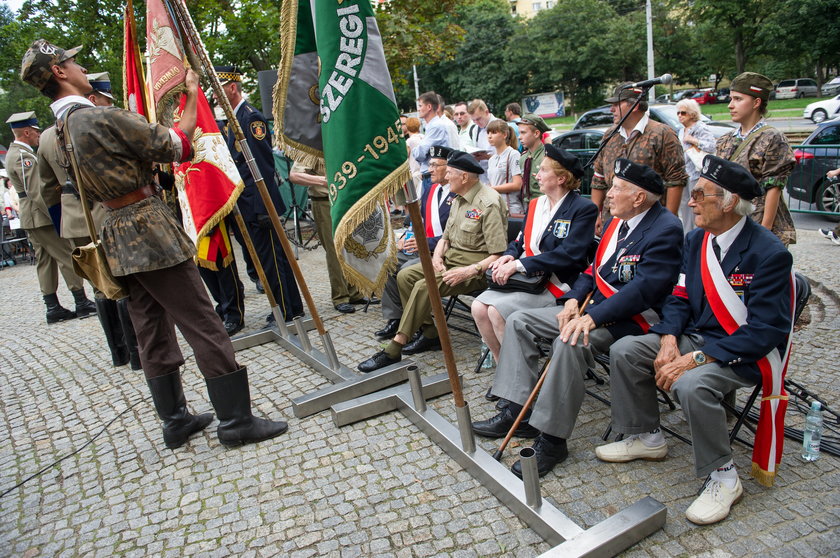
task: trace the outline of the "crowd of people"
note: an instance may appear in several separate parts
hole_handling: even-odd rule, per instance
[[[622,84],[607,98],[617,130],[608,134],[595,162],[591,200],[579,194],[583,165],[576,155],[545,142],[546,121],[511,102],[500,120],[480,98],[447,107],[440,95],[430,91],[417,98],[418,117],[403,116],[411,173],[420,194],[422,222],[409,225],[424,230],[441,295],[479,294],[471,306],[477,328],[499,365],[485,397],[497,402],[498,414],[473,424],[478,435],[499,439],[509,432],[539,378],[540,341],[551,345],[546,382],[514,434],[532,439],[541,477],[564,461],[584,394],[583,378],[599,353],[610,355],[613,429],[625,439],[596,448],[597,458],[612,462],[665,459],[668,449],[658,421],[657,388],[669,391],[681,405],[691,430],[696,474],[709,480],[686,514],[692,523],[707,524],[723,520],[744,492],[732,459],[721,400],[729,393],[781,373],[792,331],[792,257],[785,246],[795,241],[795,230],[780,193],[795,161],[786,139],[763,118],[773,83],[749,71],[732,80],[730,110],[736,128],[716,141],[700,121],[697,103],[684,100],[677,106],[681,133],[650,119],[641,89]],[[184,361],[175,336],[176,324],[192,348],[219,420],[218,437],[225,446],[257,442],[283,434],[288,424],[252,416],[246,368],[237,362],[230,339],[244,324],[243,288],[235,262],[216,261],[216,270],[194,265],[195,248],[175,216],[157,195],[167,177],[152,164],[190,160],[199,78],[188,71],[184,112],[177,127],[166,128],[113,106],[107,75],[91,75],[74,60],[79,48],[67,50],[38,39],[23,56],[21,78],[49,98],[58,124],[42,133],[31,112],[8,118],[16,139],[7,156],[8,175],[20,202],[4,195],[7,214],[18,213],[38,256],[38,276],[50,323],[97,313],[116,366],[129,362],[145,374],[168,448],[177,448],[210,423],[213,415],[189,413],[178,371]],[[365,373],[398,363],[403,356],[441,348],[414,238],[400,238],[400,268],[389,278],[382,297],[383,327],[373,334],[389,343],[357,367]],[[295,280],[229,122],[218,123],[246,186],[237,204],[282,317],[289,321],[304,312]],[[130,297],[114,303],[97,292],[90,302],[70,262],[71,248],[90,242],[78,193],[84,186],[110,268],[125,283]],[[218,75],[279,214],[285,209],[276,183],[267,121],[242,95],[241,75],[234,67],[217,67]],[[318,234],[324,243],[333,305],[341,313],[367,300],[343,278],[332,243],[325,178],[298,164],[290,171],[291,182],[309,187]],[[56,294],[59,271],[76,299],[75,313],[60,307]],[[757,476],[773,480],[775,455],[759,464]],[[244,250],[249,277],[255,267]],[[511,230],[512,217],[522,222]]]

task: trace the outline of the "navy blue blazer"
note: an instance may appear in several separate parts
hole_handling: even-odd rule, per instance
[[[246,101],[239,108],[236,113],[236,118],[240,125],[278,214],[282,215],[286,209],[275,180],[275,168],[269,127],[263,115]],[[244,155],[240,150],[233,132],[225,125],[224,133],[227,144],[245,186],[238,200],[237,204],[246,222],[256,222],[259,215],[268,214],[247,163]]]
[[[724,274],[748,307],[747,323],[730,335],[725,332],[707,303],[700,270],[701,249],[705,231],[698,229],[687,234],[681,273],[685,274],[686,297],[671,294],[663,307],[663,321],[652,328],[653,333],[678,335],[695,332],[703,336],[705,343],[702,350],[748,380],[759,381],[761,376],[756,361],[766,356],[775,346],[783,355],[791,325],[791,284],[792,256],[775,235],[747,216],[744,228],[732,244],[721,265]]]
[[[533,231],[532,234],[541,234],[539,245],[541,254],[523,258],[521,262],[528,275],[556,274],[560,281],[570,285],[574,283],[579,273],[588,267],[587,255],[594,239],[595,225],[598,213],[597,206],[576,191],[570,191],[543,231]],[[530,217],[528,213],[529,205],[524,218],[522,229],[516,239],[510,243],[505,253],[518,259],[525,251],[525,231]]]
[[[598,326],[606,326],[615,339],[628,335],[640,335],[645,333],[632,317],[648,309],[659,311],[665,299],[672,291],[677,279],[682,258],[683,232],[680,220],[657,202],[650,209],[641,221],[623,241],[617,244],[616,251],[602,266],[602,278],[619,290],[611,298],[605,298],[595,286],[594,276],[588,273],[581,273],[572,288],[563,299],[573,298],[581,302],[593,288],[594,293],[586,312]],[[603,226],[605,231],[612,219]]]
[[[449,217],[452,202],[456,196],[451,190],[448,194],[446,199],[439,208],[439,216],[442,229],[444,229]],[[421,216],[425,220],[428,195],[432,185],[427,186],[429,187],[423,189],[420,201]],[[433,252],[442,235],[439,235],[434,237],[427,237],[430,251]],[[411,223],[408,219],[406,224]]]

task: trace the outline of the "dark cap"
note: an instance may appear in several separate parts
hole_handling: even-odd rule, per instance
[[[30,111],[28,112],[14,113],[7,119],[6,123],[9,124],[11,129],[18,129],[26,127],[31,127],[40,130],[36,116],[34,111]]]
[[[236,66],[232,65],[221,65],[219,66],[214,66],[214,69],[223,86],[231,82],[242,82],[242,75]]]
[[[584,170],[578,158],[573,154],[561,148],[556,147],[552,144],[545,144],[545,156],[557,162],[577,178],[583,177]]]
[[[466,172],[474,173],[480,175],[484,173],[483,169],[475,158],[471,154],[461,151],[453,150],[447,159],[448,166]]]
[[[540,116],[530,113],[529,113],[522,116],[518,124],[527,124],[533,126],[538,130],[543,133],[550,131],[550,128]]]
[[[618,177],[655,194],[661,195],[665,192],[664,184],[660,176],[651,168],[645,165],[635,163],[625,158],[620,158],[615,161],[614,174]]]
[[[746,200],[751,200],[761,195],[762,191],[757,181],[749,171],[740,164],[712,155],[707,155],[703,160],[700,177],[708,180],[737,195]]]
[[[92,88],[95,92],[103,95],[113,100],[112,89],[108,72],[100,72],[98,73],[88,74],[87,78]]]
[[[75,57],[82,47],[80,46],[67,50],[55,46],[43,39],[35,40],[24,55],[21,64],[21,80],[34,86],[40,91],[46,86],[53,74],[51,70],[52,66],[57,65],[71,58]]]
[[[429,148],[429,157],[432,158],[447,159],[453,150],[447,147],[443,146],[434,145]]]
[[[743,72],[734,78],[730,85],[730,90],[759,98],[765,101],[769,101],[769,95],[773,89],[773,85],[771,80],[765,76],[754,72]]]
[[[635,100],[640,97],[642,93],[642,89],[637,87],[628,88],[627,86],[633,82],[626,82],[619,85],[615,88],[611,97],[605,99],[605,102],[610,103],[617,103],[626,100]]]

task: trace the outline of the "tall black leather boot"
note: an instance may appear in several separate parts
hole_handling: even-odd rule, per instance
[[[124,298],[116,301],[117,310],[123,338],[128,351],[130,365],[132,370],[138,370],[142,369],[142,365],[139,354],[135,332],[128,309],[128,298]]]
[[[77,317],[76,313],[65,308],[60,305],[57,295],[55,293],[47,295],[42,295],[47,309],[46,314],[46,320],[48,324],[56,323],[62,321],[73,319]]]
[[[112,356],[112,362],[114,366],[123,366],[129,362],[129,358],[128,349],[123,339],[122,331],[118,316],[116,302],[105,298],[95,298],[96,311]]]
[[[190,436],[206,428],[213,419],[213,413],[193,415],[188,411],[182,387],[180,372],[177,370],[169,374],[153,378],[147,380],[152,396],[155,408],[163,423],[163,436],[166,447],[170,449],[175,449],[185,444]]]
[[[284,421],[275,421],[254,417],[251,412],[251,404],[247,374],[247,369],[243,367],[227,375],[214,378],[205,379],[210,399],[215,409],[220,422],[218,429],[218,436],[221,443],[229,448],[244,444],[260,442],[277,436],[285,432],[288,428],[288,424]]]
[[[70,292],[73,294],[75,302],[75,311],[78,318],[84,318],[96,313],[97,307],[94,303],[87,298],[84,289],[80,289]]]

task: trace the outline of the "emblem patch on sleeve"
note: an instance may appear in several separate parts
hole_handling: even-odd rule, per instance
[[[266,126],[264,122],[260,121],[255,121],[250,124],[250,130],[253,137],[258,140],[263,140],[266,136]]]

